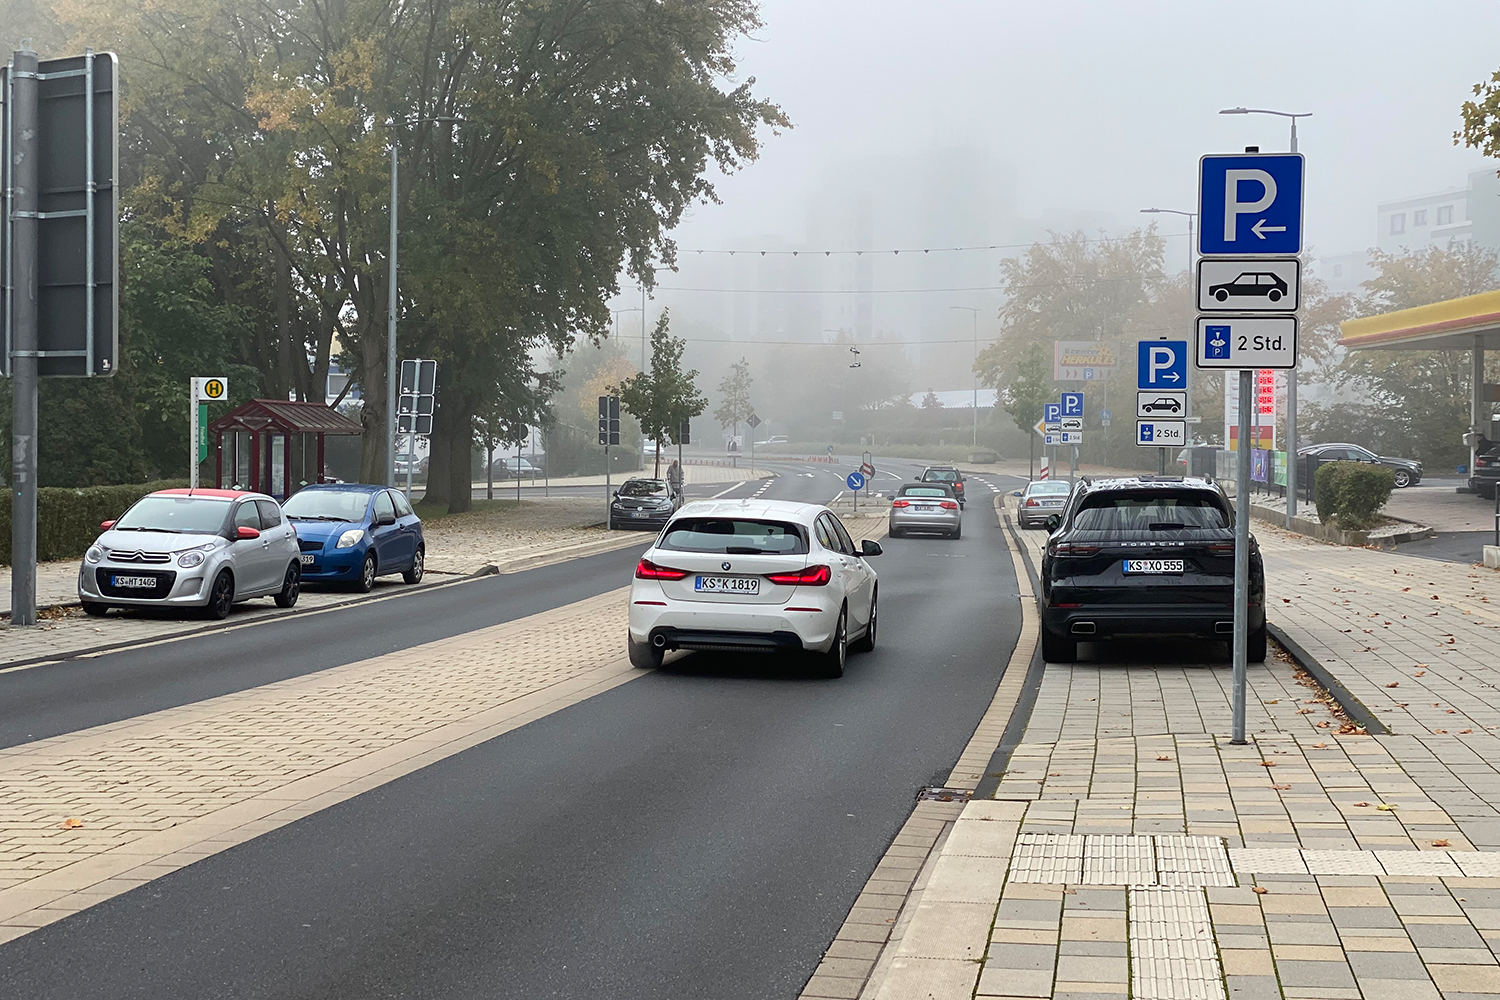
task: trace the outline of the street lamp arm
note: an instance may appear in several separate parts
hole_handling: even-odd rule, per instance
[[[1291,118],[1311,117],[1313,113],[1292,113],[1268,109],[1261,109],[1238,107],[1220,110],[1218,114],[1266,114]]]

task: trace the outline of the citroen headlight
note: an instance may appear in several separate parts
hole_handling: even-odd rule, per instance
[[[359,543],[364,534],[363,529],[356,529],[347,530],[341,534],[336,544],[336,549],[343,549],[350,548]]]
[[[102,549],[97,546],[92,546],[86,551],[85,558],[89,563],[98,563],[102,560],[104,555]]]
[[[179,556],[176,563],[181,567],[186,568],[192,568],[201,565],[204,561],[206,557],[204,552],[200,550],[194,550],[184,553]]]

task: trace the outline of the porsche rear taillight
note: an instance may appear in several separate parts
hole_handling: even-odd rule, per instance
[[[772,583],[780,585],[799,586],[820,586],[827,585],[831,579],[831,570],[829,566],[821,564],[807,567],[801,570],[791,572],[767,574],[767,579]]]
[[[1096,544],[1088,544],[1072,542],[1055,542],[1052,547],[1052,554],[1056,556],[1066,556],[1083,557],[1096,555],[1100,550],[1100,546]]]

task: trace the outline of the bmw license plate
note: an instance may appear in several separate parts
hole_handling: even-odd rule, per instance
[[[154,577],[134,576],[118,576],[112,576],[112,587],[126,589],[154,589],[158,583]]]
[[[315,554],[301,554],[300,559],[302,565],[312,565],[315,561]]]
[[[695,577],[695,592],[705,593],[730,594],[749,596],[759,595],[759,577],[700,576]]]
[[[1123,561],[1123,569],[1125,574],[1180,574],[1184,572],[1184,560],[1178,559],[1137,559]]]

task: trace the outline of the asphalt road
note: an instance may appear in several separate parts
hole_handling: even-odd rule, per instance
[[[877,564],[881,579],[881,645],[855,657],[841,680],[811,680],[791,661],[701,653],[681,655],[657,671],[0,947],[0,996],[35,998],[545,998],[795,998],[924,784],[941,783],[987,707],[1020,629],[1016,586],[1003,537],[988,511],[991,492],[976,482],[963,540],[891,539]],[[561,603],[625,581],[632,551],[617,569],[577,562],[502,578],[517,587],[509,599]],[[320,629],[357,648],[344,661],[413,642],[387,604],[360,620],[354,607],[317,617]],[[206,675],[267,671],[258,661],[303,623],[290,619],[259,626],[199,654]],[[126,711],[137,675],[159,700],[182,695],[189,677],[162,678],[137,654],[121,653],[90,661],[113,685],[94,712]],[[482,582],[436,591],[410,624],[449,634],[487,621],[476,589]],[[828,500],[840,485],[827,469],[783,471],[765,496]],[[26,672],[58,679],[50,713],[33,692],[29,718],[60,723],[68,711],[59,702],[86,693],[64,667]],[[562,573],[545,596],[525,584],[550,570]],[[11,732],[14,704],[0,685],[0,723]]]
[[[1483,546],[1495,543],[1495,533],[1491,531],[1454,531],[1439,533],[1433,537],[1400,544],[1393,550],[1402,555],[1408,555],[1444,561],[1464,563],[1483,563]]]

